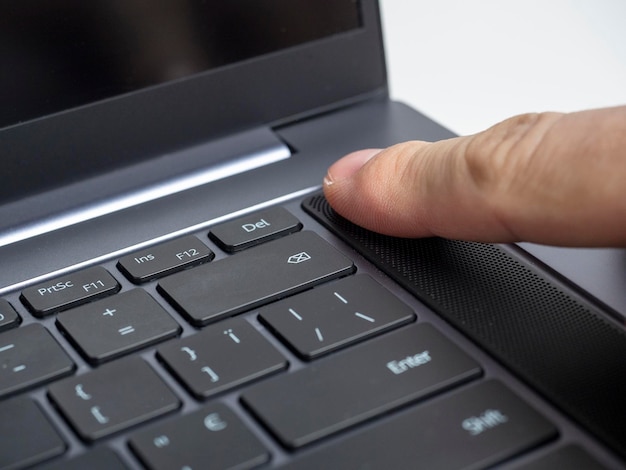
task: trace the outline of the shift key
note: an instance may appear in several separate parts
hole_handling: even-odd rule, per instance
[[[537,411],[499,381],[489,380],[458,391],[449,395],[412,408],[395,416],[384,422],[357,433],[340,442],[336,442],[305,455],[281,469],[311,470],[340,467],[346,470],[365,468],[413,469],[417,467],[431,470],[474,469],[493,468],[504,461],[549,441],[559,435],[556,427]],[[581,460],[577,465],[557,468],[584,468]]]
[[[182,313],[195,325],[204,325],[245,311],[286,296],[291,295],[329,280],[351,274],[354,270],[354,263],[314,233],[305,231],[254,247],[233,256],[187,270],[162,279],[159,283],[159,291]]]

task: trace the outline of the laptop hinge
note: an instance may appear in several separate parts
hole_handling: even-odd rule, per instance
[[[3,208],[3,216],[0,222],[0,247],[137,205],[289,158],[291,154],[290,148],[268,127],[260,127],[167,154],[153,159],[61,188],[56,189],[9,204]]]

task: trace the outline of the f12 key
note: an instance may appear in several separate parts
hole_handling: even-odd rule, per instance
[[[125,256],[118,261],[118,268],[134,283],[142,283],[212,260],[214,256],[213,252],[195,236],[187,236],[151,247]]]

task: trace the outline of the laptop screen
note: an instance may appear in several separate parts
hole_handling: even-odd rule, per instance
[[[386,93],[386,75],[377,3],[373,0],[166,0],[158,2],[139,0],[29,0],[3,3],[0,7],[0,144],[4,173],[12,175],[0,184],[0,204],[11,203],[77,182],[252,129],[272,128]],[[207,155],[205,166],[221,160],[221,155]]]
[[[33,0],[22,2],[4,2],[0,7],[0,84],[4,102],[0,109],[0,128],[64,110],[197,74],[354,29],[360,27],[360,12],[355,0],[324,1],[322,9],[319,0],[240,0],[221,2],[196,0],[148,2],[141,0],[92,1],[70,0],[63,2],[50,2],[46,0]]]

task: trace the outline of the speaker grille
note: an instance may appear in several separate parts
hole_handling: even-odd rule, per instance
[[[388,237],[368,231],[351,223],[334,212],[322,195],[316,195],[302,203],[305,210],[361,253],[374,264],[500,361],[521,378],[619,453],[626,458],[626,335],[601,312],[577,301],[557,285],[547,280],[499,246],[434,238],[417,240]]]

